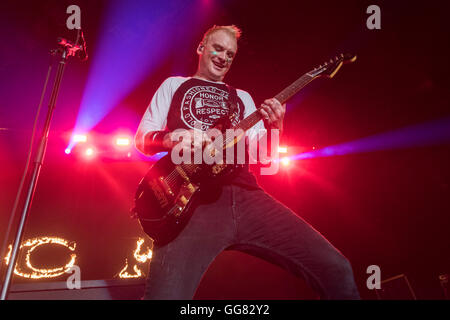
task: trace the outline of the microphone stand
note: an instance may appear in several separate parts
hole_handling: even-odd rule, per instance
[[[36,188],[37,183],[45,155],[46,148],[47,148],[50,125],[59,91],[62,78],[68,57],[77,55],[80,50],[84,50],[86,48],[61,38],[58,38],[59,48],[51,51],[51,54],[61,53],[61,59],[59,62],[52,90],[46,119],[34,164],[29,182],[24,205],[19,223],[17,227],[15,239],[12,248],[8,266],[2,288],[0,300],[7,300],[8,293],[16,262],[20,244],[22,240],[24,229]]]

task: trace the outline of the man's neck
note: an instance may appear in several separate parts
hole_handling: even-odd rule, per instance
[[[198,79],[207,81],[212,82],[219,82],[223,83],[223,79],[215,80],[217,79],[212,79],[201,74],[197,72],[198,73],[194,74],[193,78],[197,78]]]

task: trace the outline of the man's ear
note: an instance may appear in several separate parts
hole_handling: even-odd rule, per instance
[[[204,49],[204,45],[201,43],[200,43],[197,49],[197,54],[199,54],[199,55],[203,53]]]

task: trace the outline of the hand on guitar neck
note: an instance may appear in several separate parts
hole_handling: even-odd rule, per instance
[[[286,110],[286,104],[282,104],[275,98],[267,99],[262,103],[260,108],[258,109],[262,116],[266,129],[276,129],[280,130],[280,134],[283,129],[283,121]]]

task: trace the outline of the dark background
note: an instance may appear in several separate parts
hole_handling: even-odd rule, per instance
[[[213,24],[235,24],[244,30],[238,55],[226,80],[232,85],[250,92],[257,104],[276,94],[304,73],[340,52],[352,52],[358,55],[357,63],[343,67],[333,80],[316,80],[288,103],[283,142],[299,150],[316,149],[447,117],[450,113],[448,94],[449,82],[449,40],[448,13],[444,9],[445,1],[265,1],[192,1],[192,6],[208,3],[211,7],[208,16],[195,27],[203,31]],[[25,163],[32,126],[48,64],[48,50],[54,47],[57,36],[72,38],[76,35],[65,27],[67,5],[78,4],[82,11],[82,22],[89,48],[90,60],[84,63],[73,59],[66,69],[51,131],[49,146],[24,238],[53,235],[77,242],[77,264],[82,268],[82,280],[113,278],[131,258],[137,237],[144,236],[136,221],[130,219],[128,213],[137,184],[150,165],[136,156],[129,160],[102,157],[90,162],[64,155],[67,137],[74,125],[83,91],[101,33],[100,22],[108,1],[6,1],[1,4],[0,21],[2,44],[0,55],[0,235],[4,234]],[[257,177],[265,190],[299,214],[333,243],[352,263],[357,283],[363,298],[374,299],[376,294],[366,288],[367,266],[380,265],[383,280],[399,274],[406,274],[419,299],[439,299],[443,297],[437,276],[450,272],[449,228],[450,224],[450,151],[447,139],[415,146],[413,135],[407,147],[298,161],[275,176]],[[197,298],[237,298],[298,299],[315,297],[303,281],[266,262],[238,252],[224,252],[211,266],[197,291]],[[188,47],[178,48],[173,37],[173,54],[169,55],[92,130],[104,133],[106,127],[126,125],[133,133],[153,93],[165,78],[173,74],[192,75],[196,66],[195,50],[202,35],[201,31]],[[381,30],[368,30],[366,9],[371,3],[381,7]],[[36,253],[36,264],[60,263],[65,259],[43,249]],[[191,26],[174,23],[177,37],[189,34]],[[41,122],[47,111],[44,103]]]

